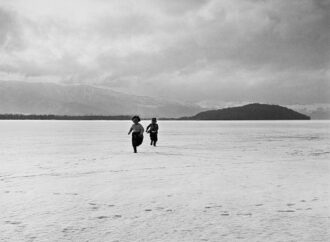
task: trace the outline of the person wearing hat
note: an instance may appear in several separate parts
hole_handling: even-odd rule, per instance
[[[143,140],[143,136],[144,130],[143,126],[139,123],[141,120],[139,116],[136,116],[132,117],[133,124],[130,129],[128,133],[129,136],[131,132],[132,134],[132,144],[134,151],[134,153],[137,153],[137,147],[142,144]]]
[[[159,127],[157,123],[157,119],[156,118],[152,118],[152,122],[147,127],[146,132],[150,134],[150,137],[151,141],[150,145],[156,146],[156,144],[158,140],[158,133]]]

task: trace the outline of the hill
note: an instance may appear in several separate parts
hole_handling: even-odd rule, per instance
[[[140,114],[143,117],[179,117],[183,115],[193,115],[202,110],[200,107],[179,102],[134,95],[118,92],[106,88],[87,85],[63,85],[52,83],[33,83],[13,81],[0,81],[0,113],[5,114],[25,114],[48,115],[46,114],[75,116],[88,115],[99,115],[110,116]]]
[[[263,104],[254,103],[239,107],[228,108],[216,110],[212,110],[201,112],[191,117],[186,117],[180,118],[186,120],[308,120],[311,118],[288,108],[277,105],[273,105]]]

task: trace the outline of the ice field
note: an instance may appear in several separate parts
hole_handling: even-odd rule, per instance
[[[160,130],[158,147],[150,147],[148,134],[144,138],[144,143],[138,149],[139,153],[134,154],[127,132],[131,125],[130,121],[0,121],[0,241],[146,241],[182,242],[187,241],[330,241],[330,121],[159,121]],[[145,127],[150,122],[142,121]]]

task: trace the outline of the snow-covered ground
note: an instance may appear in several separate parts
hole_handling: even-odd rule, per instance
[[[330,241],[330,121],[209,122],[160,121],[159,147],[150,147],[148,135],[138,153],[134,155],[127,132],[132,123],[124,121],[0,121],[0,241],[169,241],[173,242],[198,241]]]

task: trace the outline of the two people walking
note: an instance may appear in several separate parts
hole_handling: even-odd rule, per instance
[[[141,145],[143,141],[144,135],[143,137],[144,129],[144,128],[140,123],[141,120],[139,116],[134,116],[132,119],[133,124],[130,129],[128,133],[129,136],[132,132],[132,144],[134,152],[135,153],[137,153],[137,147]],[[150,138],[151,142],[150,145],[156,146],[156,144],[158,140],[158,133],[159,127],[157,123],[157,119],[153,117],[151,122],[147,127],[147,128],[146,132],[150,134]]]

